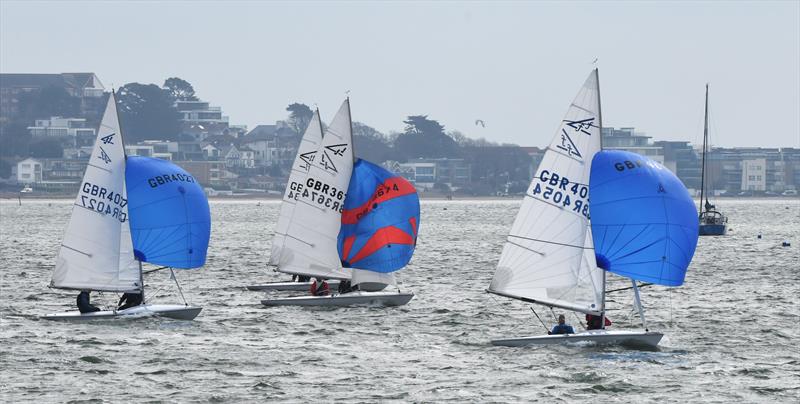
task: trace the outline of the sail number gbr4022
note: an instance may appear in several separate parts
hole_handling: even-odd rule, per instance
[[[308,177],[305,184],[298,182],[293,182],[289,183],[290,191],[287,197],[296,201],[301,198],[306,202],[321,208],[328,208],[342,213],[346,193],[342,190],[338,189],[312,177]]]
[[[583,184],[570,182],[568,178],[547,170],[542,170],[532,183],[528,194],[533,197],[544,201],[553,205],[569,208],[574,212],[589,218],[589,209],[588,186]]]

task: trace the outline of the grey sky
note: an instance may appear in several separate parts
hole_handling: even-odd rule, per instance
[[[330,121],[346,91],[350,90],[354,118],[385,132],[402,130],[405,115],[424,114],[465,135],[527,146],[546,146],[573,96],[599,57],[604,126],[634,126],[657,139],[702,140],[703,85],[711,82],[712,143],[725,146],[800,146],[800,2],[536,2],[188,2],[30,2],[0,0],[0,72],[96,72],[106,86],[137,82],[162,84],[166,77],[177,76],[192,82],[200,97],[222,107],[232,122],[252,126],[286,117],[285,106],[291,102],[318,103],[324,119]],[[486,121],[485,129],[474,125],[476,118]]]

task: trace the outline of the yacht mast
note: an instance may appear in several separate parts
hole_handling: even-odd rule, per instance
[[[702,155],[701,178],[700,212],[700,216],[702,217],[704,209],[704,194],[707,202],[707,196],[705,193],[705,182],[706,162],[706,158],[708,135],[708,84],[706,84],[705,100],[704,123],[704,134]]]

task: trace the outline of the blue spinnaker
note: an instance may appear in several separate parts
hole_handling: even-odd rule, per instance
[[[369,162],[359,159],[354,166],[342,213],[341,226],[338,238],[338,250],[343,266],[383,273],[393,272],[402,268],[410,261],[415,248],[420,216],[419,198],[413,185],[403,178]]]
[[[659,163],[640,155],[626,151],[608,150],[597,153],[593,159],[590,178],[590,205],[591,227],[598,267],[635,280],[670,286],[680,286],[684,281],[685,275],[694,253],[698,238],[697,212],[693,201],[684,185],[671,171]]]
[[[144,262],[160,265],[186,269],[201,267],[205,263],[211,228],[210,212],[207,199],[201,186],[194,177],[178,166],[166,160],[145,157],[131,156],[126,159],[126,184],[130,229],[136,258]]]

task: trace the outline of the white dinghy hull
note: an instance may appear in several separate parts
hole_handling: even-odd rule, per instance
[[[273,282],[259,285],[250,285],[246,286],[247,289],[253,291],[309,291],[311,286],[312,282]],[[328,280],[326,281],[331,289],[337,289],[340,282],[339,280]]]
[[[655,348],[663,337],[663,333],[639,331],[613,330],[593,330],[574,334],[544,335],[505,339],[491,340],[492,345],[499,346],[517,347],[533,345],[543,345],[573,343],[584,343],[588,342],[597,344],[608,345],[628,345]]]
[[[370,292],[358,291],[345,294],[335,294],[327,296],[302,296],[274,299],[265,299],[260,302],[266,306],[328,306],[332,307],[355,306],[401,306],[407,304],[415,295],[409,292]]]
[[[146,304],[119,311],[106,310],[88,313],[82,313],[75,311],[48,314],[41,317],[43,319],[61,321],[82,321],[97,320],[120,319],[134,319],[153,316],[158,316],[181,320],[193,320],[201,311],[202,307],[180,305],[158,304]]]

